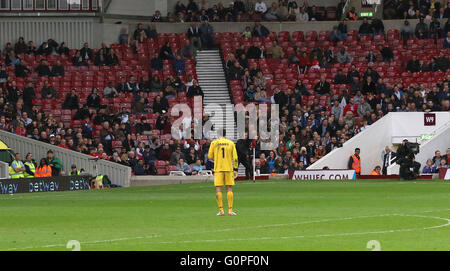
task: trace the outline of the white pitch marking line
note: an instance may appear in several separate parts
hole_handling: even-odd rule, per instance
[[[316,223],[321,223],[335,221],[368,218],[391,216],[407,216],[438,219],[441,220],[447,220],[446,224],[422,228],[418,228],[394,230],[389,230],[374,232],[350,233],[333,234],[310,236],[296,236],[274,237],[264,237],[241,239],[211,240],[196,240],[156,242],[162,244],[179,243],[202,242],[238,241],[259,240],[267,240],[280,238],[282,239],[305,238],[328,237],[334,236],[357,235],[384,233],[419,230],[424,230],[440,228],[450,226],[450,219],[432,216],[411,215],[403,214],[386,214],[382,215],[364,216],[331,219],[307,221],[282,224],[261,225],[252,227],[231,228],[218,230],[204,231],[170,234],[164,236],[176,236],[207,233],[224,232],[238,230],[252,229],[256,228],[277,227]],[[90,244],[107,243],[119,241],[125,241],[141,239],[159,238],[163,235],[154,234],[149,236],[132,237],[128,237],[113,239],[89,241],[83,242],[80,244]],[[59,247],[63,247],[67,244],[53,244],[43,246],[15,248],[6,249],[5,251],[24,250],[40,248]],[[449,209],[441,209],[443,210],[427,211],[423,211],[418,213],[425,213],[443,211],[448,211]]]

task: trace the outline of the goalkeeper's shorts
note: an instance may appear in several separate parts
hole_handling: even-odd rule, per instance
[[[220,186],[227,185],[232,186],[235,184],[234,177],[234,172],[215,172],[214,175],[214,185],[216,186]]]

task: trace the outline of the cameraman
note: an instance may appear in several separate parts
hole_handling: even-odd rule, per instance
[[[419,174],[419,171],[421,164],[415,161],[415,154],[410,145],[407,139],[404,139],[401,146],[397,149],[397,155],[398,159],[397,162],[400,166],[399,175],[400,175],[400,179],[405,180],[415,179]],[[413,168],[413,171],[411,171],[411,168]]]

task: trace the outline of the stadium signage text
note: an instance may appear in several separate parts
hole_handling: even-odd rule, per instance
[[[0,194],[30,193],[41,192],[71,191],[84,190],[90,189],[89,181],[91,177],[89,176],[57,176],[59,177],[41,178],[31,178],[9,179],[4,179],[0,180]]]
[[[295,171],[289,171],[290,179],[295,180],[345,180],[356,179],[356,175],[354,170],[306,170],[302,171],[299,170]]]

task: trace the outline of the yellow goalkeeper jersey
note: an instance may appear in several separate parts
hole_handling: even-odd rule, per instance
[[[208,154],[208,158],[214,161],[214,172],[232,172],[234,168],[238,169],[238,158],[237,153],[234,142],[228,139],[224,138],[220,138],[213,141],[210,146]]]

